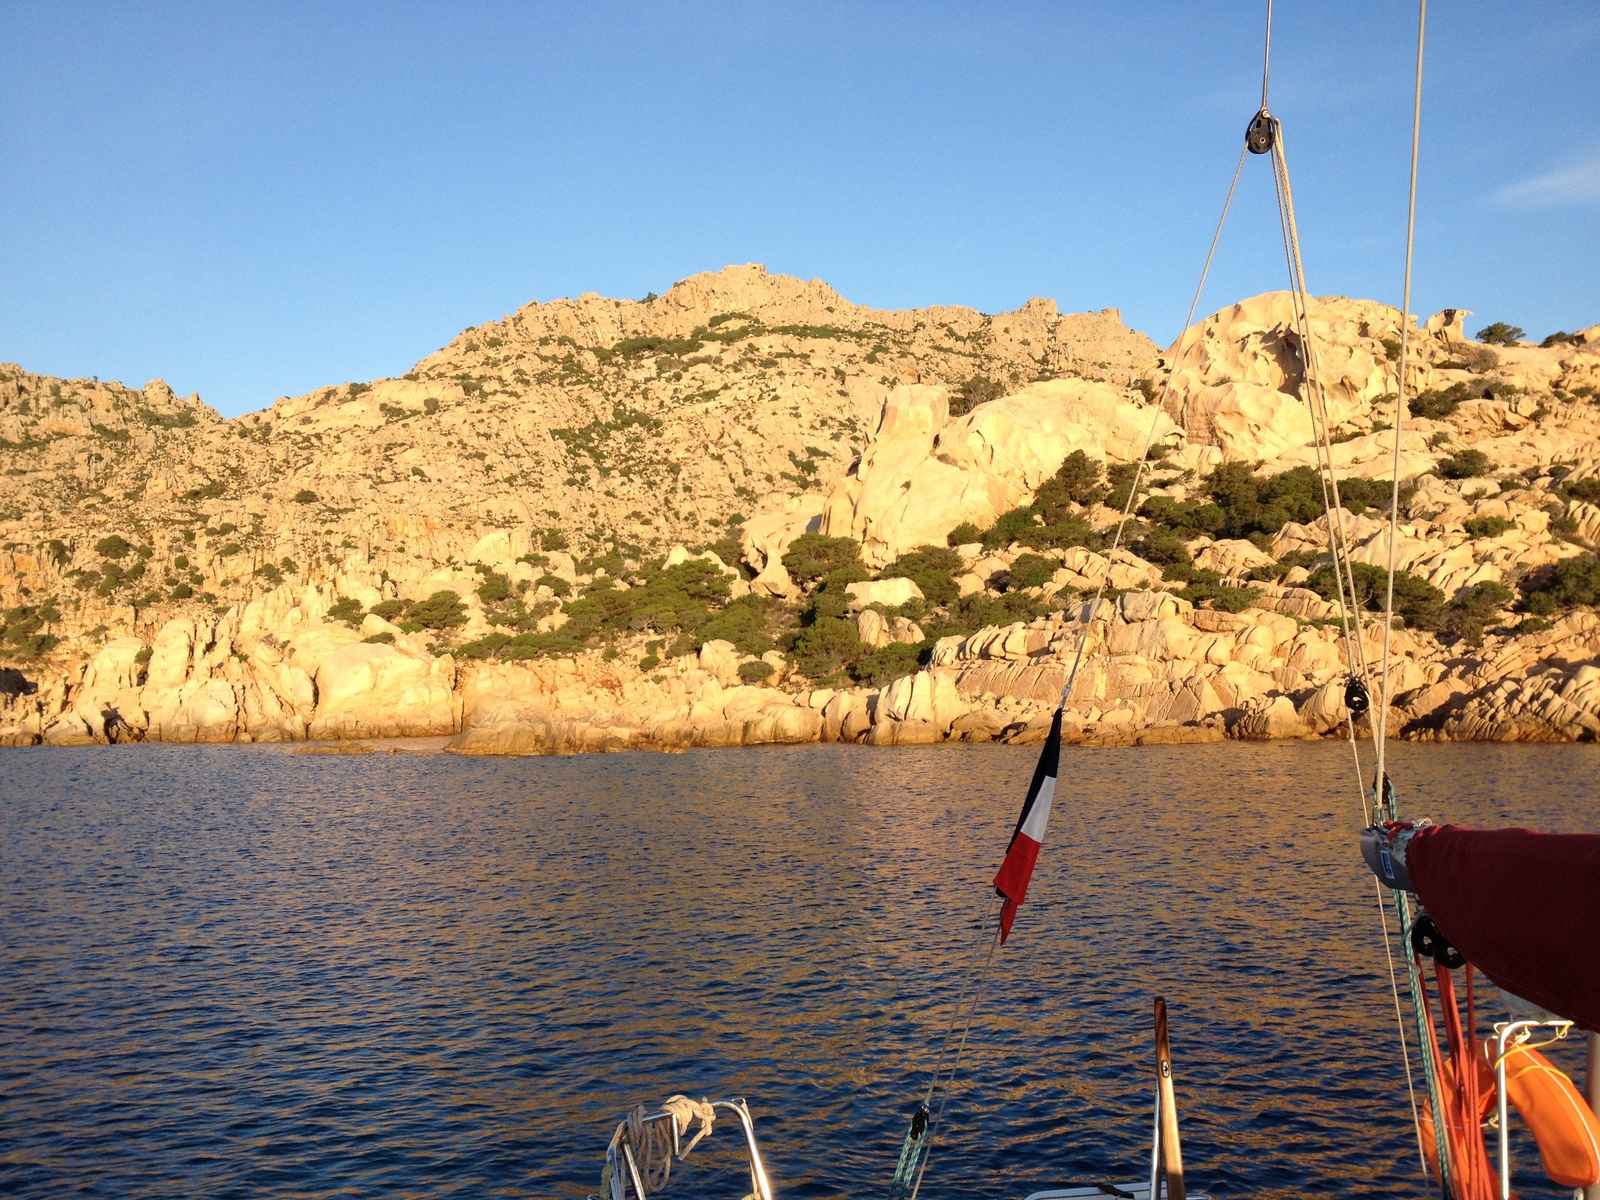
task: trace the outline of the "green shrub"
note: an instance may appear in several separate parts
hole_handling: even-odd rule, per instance
[[[556,597],[564,597],[570,595],[572,590],[571,584],[563,577],[552,574],[545,574],[536,580],[536,586],[547,587]]]
[[[1426,390],[1411,398],[1407,404],[1412,417],[1440,420],[1456,412],[1462,402],[1479,398],[1467,383],[1459,381],[1446,388]]]
[[[777,603],[770,598],[751,594],[727,604],[698,630],[697,639],[700,645],[713,640],[724,640],[732,643],[741,653],[759,655],[776,648],[776,644],[768,629],[769,616]]]
[[[1144,476],[1138,464],[1125,463],[1110,466],[1107,471],[1109,490],[1104,502],[1107,506],[1120,511],[1127,506],[1136,478],[1144,483]]]
[[[950,603],[959,595],[959,589],[954,580],[954,573],[962,569],[961,557],[951,549],[943,547],[924,546],[903,554],[880,572],[880,578],[908,578],[915,582],[929,605],[940,606]]]
[[[175,601],[179,601],[188,599],[194,596],[194,590],[189,584],[181,582],[170,591],[170,598]]]
[[[1557,490],[1567,498],[1591,504],[1600,504],[1600,477],[1592,477],[1568,482],[1564,480]]]
[[[927,656],[928,650],[922,646],[900,643],[890,643],[862,655],[852,670],[853,676],[860,682],[879,687],[918,670]]]
[[[1464,530],[1471,538],[1496,538],[1513,527],[1514,522],[1494,515],[1470,519],[1464,522]]]
[[[782,561],[790,576],[796,583],[807,584],[825,577],[842,567],[852,564],[859,564],[860,545],[850,538],[838,538],[808,533],[796,538],[783,556]]]
[[[119,560],[125,557],[133,548],[131,544],[119,535],[114,534],[97,540],[94,547],[95,552],[104,558]]]
[[[293,502],[299,504],[308,504],[318,502],[319,498],[315,492],[308,489],[300,489],[292,498]]]
[[[404,601],[397,599],[390,599],[374,605],[370,610],[372,614],[384,620],[392,622],[405,611],[406,605]]]
[[[947,546],[954,547],[976,543],[981,540],[983,531],[971,522],[961,522],[947,534]]]
[[[863,650],[855,622],[838,617],[819,618],[800,630],[790,653],[791,661],[800,673],[813,678],[828,675],[857,660]]]
[[[1493,345],[1511,346],[1517,344],[1524,335],[1523,329],[1503,322],[1495,322],[1480,330],[1476,335],[1477,340]]]
[[[1056,561],[1034,553],[1023,553],[1016,558],[1010,567],[1008,588],[1012,590],[1040,586],[1051,581],[1059,565]]]
[[[949,402],[949,412],[951,417],[964,415],[979,405],[998,398],[1004,394],[1004,386],[989,377],[975,374],[959,386]]]
[[[1548,616],[1558,608],[1575,605],[1588,606],[1600,604],[1600,560],[1593,552],[1563,559],[1530,575],[1520,584],[1525,596],[1523,608],[1536,616]]]
[[[1484,628],[1499,610],[1510,606],[1514,598],[1512,590],[1500,582],[1486,581],[1460,590],[1444,609],[1440,623],[1440,630],[1447,635],[1464,639],[1472,648],[1482,646]]]
[[[395,636],[392,632],[384,631],[362,638],[364,644],[391,644],[395,641]]]
[[[1458,480],[1483,476],[1490,473],[1493,469],[1486,455],[1481,451],[1473,449],[1466,449],[1440,460],[1438,470],[1444,478]]]
[[[281,571],[271,563],[266,563],[256,568],[254,574],[264,579],[269,586],[275,587],[283,583],[283,576]]]
[[[1192,561],[1191,556],[1178,532],[1170,528],[1158,526],[1149,531],[1144,537],[1133,542],[1130,547],[1133,553],[1148,562],[1162,566],[1189,566]],[[1177,575],[1168,575],[1169,579],[1181,577]]]
[[[646,672],[654,670],[660,666],[661,660],[658,655],[651,653],[641,658],[638,665],[640,670]]]
[[[1075,450],[1066,457],[1058,470],[1036,490],[1034,503],[1048,523],[1057,514],[1053,511],[1067,502],[1085,506],[1090,506],[1105,500],[1107,489],[1101,465],[1081,450]]]
[[[1439,629],[1444,594],[1423,579],[1403,570],[1396,570],[1394,581],[1394,609],[1409,628],[1432,630]],[[1387,585],[1387,573],[1384,568],[1364,563],[1349,563],[1349,569],[1358,607],[1375,612],[1383,611]],[[1305,585],[1332,602],[1339,599],[1332,564],[1325,564],[1312,572]]]
[[[485,573],[483,581],[476,589],[478,597],[486,604],[496,603],[509,599],[511,595],[510,579],[504,575],[490,570]]]
[[[748,684],[757,684],[763,682],[774,674],[775,668],[769,663],[758,659],[740,664],[738,671],[740,679]]]
[[[330,619],[344,622],[352,626],[356,626],[360,624],[365,615],[365,611],[359,601],[351,597],[341,597],[330,607],[327,614]]]
[[[415,602],[409,606],[406,615],[409,622],[428,629],[442,630],[466,624],[467,615],[458,593],[450,590],[439,590],[423,600]]]

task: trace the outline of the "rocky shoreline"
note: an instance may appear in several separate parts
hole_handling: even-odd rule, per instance
[[[142,389],[0,372],[0,738],[1,746],[150,742],[306,742],[442,736],[461,754],[553,754],[829,741],[887,745],[1039,740],[1068,676],[1086,604],[1105,590],[1067,710],[1066,737],[1086,745],[1345,736],[1346,623],[1361,625],[1356,671],[1371,678],[1380,653],[1371,582],[1388,560],[1389,479],[1400,462],[1399,565],[1408,607],[1392,646],[1393,736],[1424,741],[1590,741],[1600,729],[1600,328],[1492,348],[1471,341],[1456,309],[1410,327],[1409,416],[1398,445],[1391,427],[1400,315],[1382,305],[1330,296],[1313,306],[1323,391],[1308,400],[1286,294],[1266,294],[1214,313],[1163,354],[1110,311],[1062,316],[1045,300],[993,318],[959,308],[883,314],[753,267],[694,277],[655,302],[557,301],[466,332],[402,379],[318,391],[230,422],[155,382]],[[1334,521],[1369,589],[1347,615],[1329,578],[1330,526],[1316,484],[1325,458],[1345,491]],[[1155,445],[1122,546],[1107,548],[1147,435]],[[1314,406],[1326,409],[1326,446],[1314,439]]]

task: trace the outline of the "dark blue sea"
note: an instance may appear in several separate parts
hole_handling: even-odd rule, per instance
[[[128,747],[0,750],[0,1194],[30,1197],[584,1197],[596,1189],[606,1141],[624,1111],[674,1092],[748,1099],[779,1197],[882,1196],[987,911],[989,890],[1037,751],[984,745],[882,750],[833,746],[489,761],[416,753],[305,757],[276,747]],[[1066,1181],[1138,1178],[1146,1172],[1152,1092],[1151,1000],[1167,997],[1189,1185],[1221,1196],[1423,1196],[1373,885],[1355,848],[1360,812],[1347,745],[1231,744],[1067,751],[1048,842],[1012,939],[995,958],[922,1195],[1008,1199]],[[1401,746],[1390,759],[1407,814],[1473,823],[1600,831],[1600,747]],[[743,1195],[731,1176],[733,1130],[722,1127],[674,1176],[667,1195]],[[1523,1197],[1560,1195],[1524,1151],[1515,1183]],[[1582,1061],[1573,1044],[1552,1051],[1569,1068]]]

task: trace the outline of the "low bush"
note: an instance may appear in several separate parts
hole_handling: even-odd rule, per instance
[[[990,377],[975,374],[959,386],[949,402],[949,415],[954,417],[966,414],[979,405],[998,398],[1004,394],[1004,386]]]
[[[1440,420],[1456,412],[1462,402],[1479,397],[1467,383],[1459,381],[1446,388],[1426,390],[1409,399],[1408,408],[1413,417]]]
[[[829,675],[858,660],[863,649],[855,622],[842,617],[828,616],[819,618],[798,631],[790,651],[790,658],[799,672],[813,678]]]
[[[1512,590],[1500,582],[1487,581],[1461,589],[1442,611],[1439,629],[1447,637],[1464,639],[1473,649],[1482,646],[1484,628],[1499,610],[1510,606],[1514,598]]]
[[[960,592],[953,575],[963,567],[960,556],[951,549],[943,547],[925,546],[903,554],[880,572],[880,578],[907,578],[916,583],[927,604],[935,606],[946,605],[957,598]]]
[[[412,603],[406,610],[406,624],[414,625],[420,629],[444,630],[465,624],[467,619],[466,611],[458,593],[451,590],[441,590],[435,592],[425,599]]]
[[[1484,452],[1474,449],[1466,449],[1440,460],[1438,467],[1439,472],[1445,479],[1458,480],[1479,477],[1489,474],[1494,469]]]
[[[129,542],[119,535],[114,534],[97,540],[94,547],[96,553],[105,558],[119,561],[132,551],[133,547]]]
[[[1537,616],[1548,616],[1561,607],[1576,606],[1592,606],[1600,603],[1600,557],[1589,553],[1560,560],[1531,574],[1522,581],[1521,588],[1524,595],[1523,609]]]
[[[1464,528],[1467,534],[1474,539],[1498,537],[1514,526],[1514,522],[1501,517],[1487,516],[1470,519],[1464,522]]]
[[[763,683],[774,674],[775,668],[769,663],[758,659],[740,664],[738,671],[740,679],[748,684],[756,684]]]
[[[859,544],[850,538],[838,538],[817,534],[804,534],[794,540],[781,559],[792,580],[802,584],[812,583],[829,575],[840,568],[859,563]]]
[[[890,643],[862,655],[852,669],[852,674],[859,682],[880,687],[917,670],[926,661],[929,651],[926,647],[912,644],[900,643]]]
[[[1059,565],[1056,561],[1034,553],[1024,553],[1017,557],[1010,568],[1008,590],[1040,586],[1051,581]]]
[[[947,534],[947,546],[954,547],[981,542],[983,531],[971,522],[961,522]]]
[[[1438,630],[1445,598],[1442,592],[1421,578],[1403,570],[1397,570],[1394,579],[1394,609],[1409,629]],[[1348,567],[1358,606],[1368,611],[1379,612],[1383,610],[1387,588],[1387,573],[1384,568],[1364,563],[1349,563]],[[1325,564],[1312,572],[1305,585],[1330,601],[1339,601],[1338,589],[1332,564]]]

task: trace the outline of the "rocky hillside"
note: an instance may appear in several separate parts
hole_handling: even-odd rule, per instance
[[[1399,313],[1368,302],[1326,297],[1311,313],[1320,391],[1307,388],[1286,295],[1258,296],[1209,317],[1165,354],[1109,311],[1062,316],[1045,300],[993,318],[960,307],[885,313],[852,305],[823,284],[770,276],[753,265],[695,277],[645,301],[557,300],[466,332],[401,378],[328,387],[231,421],[155,382],[140,390],[0,368],[0,741],[257,740],[451,733],[465,750],[544,751],[843,737],[881,742],[1036,735],[1076,644],[1069,625],[1102,578],[1111,586],[1074,699],[1076,735],[1085,740],[1309,735],[1342,727],[1337,685],[1347,672],[1311,420],[1325,406],[1345,529],[1364,573],[1383,561]],[[1600,533],[1600,327],[1537,346],[1472,342],[1457,311],[1411,329],[1410,409],[1401,444],[1405,632],[1397,728],[1414,737],[1592,737]],[[1107,540],[1147,436],[1156,446],[1125,547],[1108,556]]]

